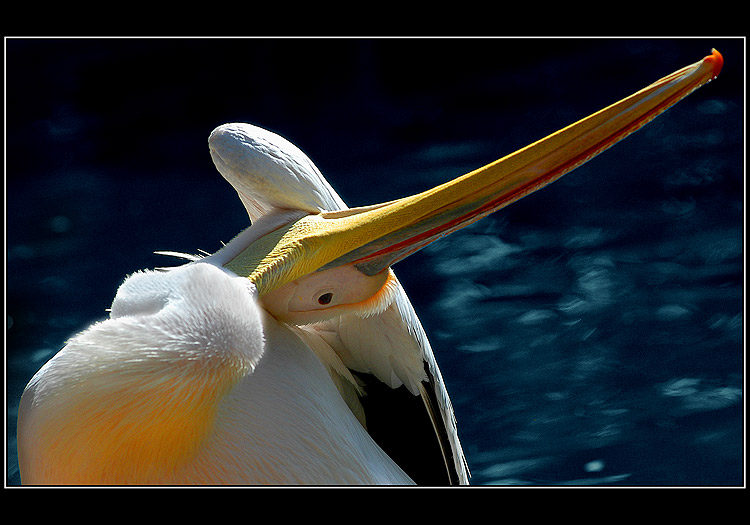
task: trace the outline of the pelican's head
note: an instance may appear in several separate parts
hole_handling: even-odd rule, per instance
[[[444,235],[463,227],[550,183],[630,134],[718,74],[723,61],[719,53],[714,50],[711,55],[662,79],[638,92],[533,144],[486,166],[419,194],[372,206],[334,211],[321,211],[318,204],[295,200],[296,192],[276,191],[273,195],[274,220],[239,236],[216,254],[219,264],[254,282],[263,306],[280,320],[299,322],[310,322],[345,311],[353,310],[365,315],[389,305],[392,280],[390,266]],[[209,140],[214,162],[221,173],[236,189],[245,203],[253,201],[247,180],[256,179],[258,169],[286,178],[290,186],[299,182],[301,172],[319,174],[307,157],[287,141],[269,132],[248,124],[228,124],[215,129]]]

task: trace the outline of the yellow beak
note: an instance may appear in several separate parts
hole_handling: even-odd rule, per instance
[[[722,55],[714,49],[711,55],[696,63],[674,72],[632,95],[497,161],[420,194],[373,206],[306,216],[256,240],[225,265],[239,275],[247,276],[255,283],[261,296],[284,284],[316,271],[349,264],[366,275],[374,275],[439,238],[471,223],[541,188],[587,161],[641,127],[686,96],[718,75],[723,64]]]

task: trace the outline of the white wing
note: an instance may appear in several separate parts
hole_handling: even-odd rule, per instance
[[[310,338],[319,337],[321,341],[310,344],[327,366],[339,384],[346,375],[340,365],[357,372],[372,375],[393,389],[404,385],[413,395],[421,397],[429,414],[454,483],[468,483],[468,470],[457,434],[453,408],[424,330],[405,292],[399,282],[396,300],[381,314],[363,318],[350,314],[315,325],[299,327]],[[213,160],[220,173],[234,187],[253,221],[280,210],[301,210],[309,213],[347,209],[346,205],[307,156],[293,144],[272,132],[248,124],[234,123],[221,126],[212,132],[209,142]],[[350,387],[343,395],[350,398],[353,394]],[[331,348],[338,360],[332,360]]]
[[[211,155],[218,170],[227,181],[234,187],[253,222],[275,210],[299,210],[315,213],[324,210],[337,210],[346,208],[345,204],[306,155],[289,141],[267,130],[246,124],[226,124],[215,129],[209,137]]]

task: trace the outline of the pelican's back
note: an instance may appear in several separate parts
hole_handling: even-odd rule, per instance
[[[164,272],[140,272],[125,280],[114,300],[110,318],[77,335],[33,377],[23,394],[19,409],[18,441],[21,476],[24,484],[408,484],[412,482],[372,440],[345,403],[319,359],[288,327],[281,325],[259,308],[250,282],[209,264],[198,262]]]

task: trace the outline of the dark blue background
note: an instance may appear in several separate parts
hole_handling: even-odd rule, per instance
[[[743,483],[743,121],[744,41],[737,39],[219,39],[12,39],[7,41],[6,155],[8,484],[19,484],[15,438],[18,399],[25,383],[70,335],[103,318],[119,283],[134,270],[174,264],[154,250],[214,251],[249,223],[241,203],[210,162],[206,141],[213,127],[229,121],[248,121],[284,135],[308,153],[350,206],[371,204],[415,193],[501,157],[719,49],[726,59],[722,75],[633,136],[555,184],[400,263],[396,269],[429,335],[455,405],[461,435],[475,484],[737,485]]]

